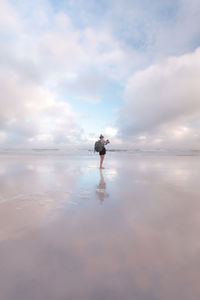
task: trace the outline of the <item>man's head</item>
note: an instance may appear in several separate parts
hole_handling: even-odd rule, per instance
[[[101,134],[99,138],[102,139],[104,139],[104,136]]]

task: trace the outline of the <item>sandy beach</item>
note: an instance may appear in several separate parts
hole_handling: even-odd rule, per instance
[[[91,300],[200,300],[199,276],[200,268],[200,243],[199,239],[200,227],[200,189],[199,180],[200,156],[154,155],[143,155],[108,153],[104,165],[106,169],[99,171],[99,156],[89,153],[83,155],[23,155],[0,155],[0,300],[70,300],[74,299]]]

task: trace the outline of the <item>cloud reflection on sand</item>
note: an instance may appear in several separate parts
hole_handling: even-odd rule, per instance
[[[2,300],[69,299],[143,300],[200,299],[199,278],[199,256],[200,246],[199,242],[200,220],[199,216],[200,206],[199,172],[200,162],[198,158],[152,157],[130,158],[113,156],[106,161],[106,169],[100,171],[94,158],[72,160],[51,158],[47,159],[38,158],[30,165],[30,160],[12,161],[1,161],[5,171],[0,184],[1,196],[12,199],[0,204],[0,266],[0,288]]]
[[[17,160],[10,157],[9,160],[1,159],[1,162],[3,166],[4,173],[1,178],[0,185],[1,190],[0,195],[0,203],[1,207],[0,214],[0,240],[13,237],[40,226],[42,222],[55,219],[59,214],[58,209],[61,209],[76,205],[76,202],[70,199],[74,183],[77,177],[77,170],[73,170],[73,165],[63,164],[58,161],[51,162],[40,158],[34,158],[32,163],[30,165],[30,158],[20,158]],[[16,235],[16,227],[18,229]]]

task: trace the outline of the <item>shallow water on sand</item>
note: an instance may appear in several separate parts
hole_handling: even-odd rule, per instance
[[[52,300],[80,299],[85,300],[158,300],[193,300],[200,299],[199,275],[200,271],[200,188],[199,181],[200,157],[190,156],[144,156],[109,154],[105,158],[105,170],[98,170],[98,156],[93,154],[82,156],[59,157],[53,156],[0,156],[0,300],[41,300],[45,299]]]

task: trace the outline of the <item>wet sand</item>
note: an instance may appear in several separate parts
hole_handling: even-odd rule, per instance
[[[0,300],[69,300],[73,299],[90,300],[200,300],[199,276],[200,272],[200,183],[199,179],[200,157],[190,156],[150,156],[121,155],[108,153],[105,161],[105,168],[102,172],[98,168],[98,157],[91,154],[83,156],[24,156],[26,157],[0,155]]]

